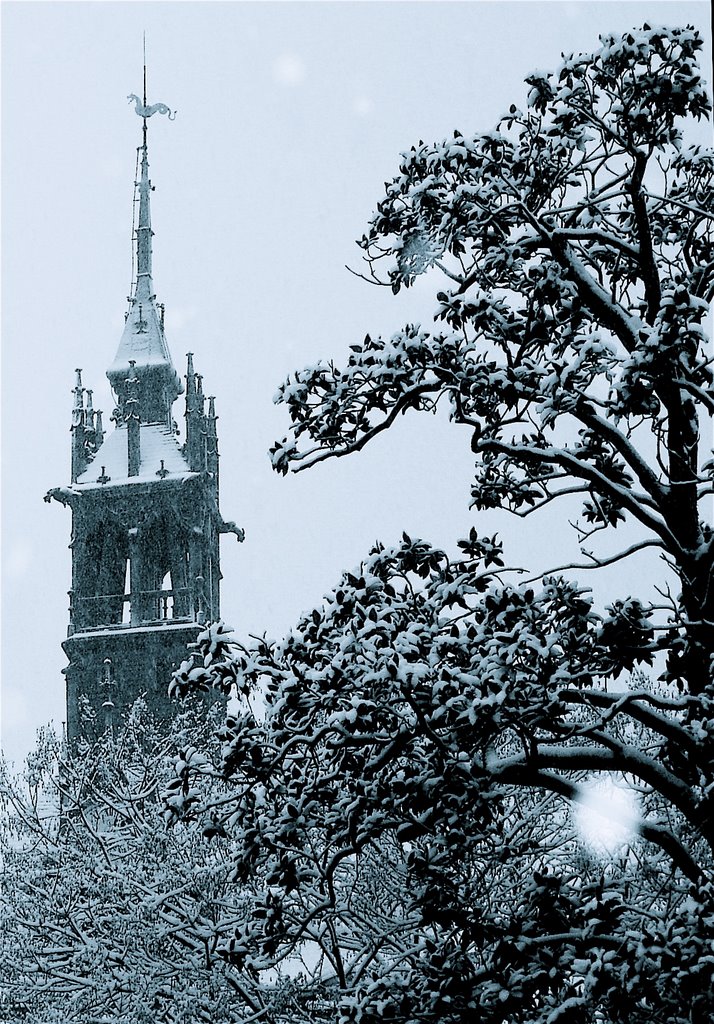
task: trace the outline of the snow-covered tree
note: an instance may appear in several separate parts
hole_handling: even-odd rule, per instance
[[[249,887],[234,884],[234,859],[225,832],[208,818],[169,829],[160,794],[172,775],[177,747],[210,778],[211,735],[217,724],[193,704],[179,713],[170,730],[155,724],[140,700],[123,726],[69,757],[52,733],[44,733],[21,778],[3,766],[0,772],[0,1020],[33,1024],[122,1024],[231,1024],[244,1020],[281,1019],[277,1011],[289,1013],[296,983],[274,974],[261,986],[255,974],[232,964],[223,952],[253,897]]]
[[[395,548],[378,548],[281,642],[239,643],[217,625],[200,637],[198,662],[187,662],[174,680],[178,690],[214,686],[246,698],[221,732],[228,795],[194,792],[202,768],[183,759],[165,799],[177,818],[212,812],[232,839],[236,878],[253,880],[255,896],[227,948],[237,962],[261,971],[310,948],[321,958],[326,1019],[414,1022],[704,1024],[714,1014],[714,682],[714,568],[711,345],[705,328],[714,289],[712,149],[686,146],[682,130],[712,112],[696,59],[703,43],[695,29],[645,27],[619,37],[603,36],[595,53],[568,56],[555,72],[530,75],[527,108],[512,106],[495,131],[416,146],[405,155],[362,240],[367,277],[399,291],[427,272],[437,280],[435,329],[410,324],[391,338],[365,338],[342,369],[324,362],[291,376],[278,395],[292,416],[292,432],[271,451],[275,469],[285,473],[360,450],[404,412],[448,405],[453,421],[470,428],[475,464],[473,507],[533,516],[545,509],[560,530],[575,516],[583,563],[522,579],[506,569],[501,542],[472,530],[456,558],[406,535]],[[589,776],[619,780],[635,794],[640,814],[630,843],[605,863],[582,851],[569,812]],[[598,608],[580,582],[581,572],[624,562],[649,547],[656,585]],[[255,690],[264,697],[266,712],[250,710]]]

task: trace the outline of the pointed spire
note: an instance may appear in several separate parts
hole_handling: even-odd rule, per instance
[[[191,471],[201,471],[204,467],[202,453],[202,405],[203,397],[200,393],[201,381],[200,375],[195,373],[193,361],[193,355],[190,351],[187,355],[186,390],[186,453]]]
[[[187,357],[186,391],[187,404],[189,402],[189,398],[195,395],[195,375],[192,352],[187,352]]]
[[[147,139],[147,125],[145,117],[143,123],[143,144],[141,148],[141,161],[140,178],[137,184],[139,199],[139,218],[136,233],[137,259],[137,277],[134,299],[144,302],[151,299],[153,295],[152,268],[152,241],[153,233],[151,227],[150,199],[151,185],[148,173],[149,169]]]
[[[144,32],[143,37],[143,104],[140,111],[142,115],[142,145],[139,150],[140,158],[140,179],[134,183],[138,190],[139,208],[139,218],[136,230],[136,259],[137,273],[133,301],[147,299],[153,295],[152,268],[152,241],[153,233],[151,227],[150,196],[152,188],[149,176],[147,133],[147,76],[146,53],[146,37]]]
[[[74,396],[74,401],[72,423],[73,427],[81,424],[83,416],[83,395],[84,391],[81,376],[82,370],[78,367],[75,371],[76,377],[76,382],[73,390]]]
[[[84,391],[81,378],[81,368],[76,369],[76,382],[73,390],[74,396],[74,401],[72,413],[71,433],[72,437],[71,460],[71,471],[72,481],[74,483],[86,467],[87,463],[85,444],[85,426]]]
[[[164,333],[163,316],[156,304],[152,274],[152,238],[150,196],[153,190],[149,176],[147,119],[156,112],[172,114],[165,104],[146,105],[146,60],[144,51],[144,88],[143,103],[133,94],[128,98],[136,103],[136,111],[142,118],[142,143],[138,151],[139,173],[135,185],[138,196],[138,222],[135,232],[136,279],[133,284],[130,305],[118,351],[107,375],[122,408],[127,399],[127,383],[130,361],[134,361],[136,369],[130,373],[141,381],[138,390],[138,409],[142,423],[171,423],[171,406],[183,389],[173,364]]]
[[[143,143],[141,150],[141,166],[140,179],[137,184],[139,192],[139,221],[136,234],[137,250],[137,270],[136,297],[150,296],[153,290],[151,277],[152,273],[152,237],[150,209],[150,201],[151,183],[148,176],[147,118],[144,113],[142,127]],[[143,111],[147,110],[147,77],[146,54],[146,36],[144,31],[143,38]]]
[[[206,467],[213,477],[214,486],[217,493],[218,485],[218,478],[219,460],[217,430],[216,426],[217,416],[215,410],[215,396],[209,396],[209,406],[206,418]]]

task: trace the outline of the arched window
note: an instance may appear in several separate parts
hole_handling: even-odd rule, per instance
[[[130,601],[131,591],[131,560],[127,557],[126,562],[125,576],[123,594],[122,614],[121,621],[123,625],[128,625],[131,621],[131,605]]]
[[[174,604],[173,587],[171,577],[171,573],[167,572],[162,581],[159,605],[159,614],[161,618],[166,619],[174,618]]]

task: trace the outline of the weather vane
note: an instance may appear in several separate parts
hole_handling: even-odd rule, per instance
[[[147,78],[146,57],[146,41],[144,32],[143,43],[144,62],[143,97],[143,102],[137,94],[131,94],[127,97],[129,102],[135,102],[135,112],[144,119],[151,117],[154,113],[167,114],[170,121],[175,119],[176,111],[172,111],[166,104],[161,102],[150,105],[147,105],[147,97],[146,82]]]
[[[168,114],[169,121],[175,119],[176,111],[172,111],[167,105],[161,102],[148,106],[135,94],[130,94],[127,101],[136,103],[135,112],[140,116],[144,118],[150,117],[155,113]]]

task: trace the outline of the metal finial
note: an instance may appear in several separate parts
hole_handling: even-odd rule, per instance
[[[143,37],[143,101],[135,94],[131,94],[127,97],[129,102],[135,102],[135,112],[144,119],[144,145],[146,145],[146,120],[155,113],[167,114],[170,120],[174,120],[177,112],[171,110],[166,104],[160,102],[149,106],[147,103],[147,74],[146,51],[146,34],[144,30]]]

